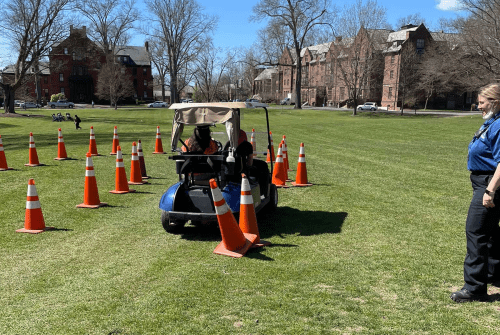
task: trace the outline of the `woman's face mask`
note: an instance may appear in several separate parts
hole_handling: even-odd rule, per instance
[[[482,116],[484,120],[488,120],[490,119],[498,112],[499,108],[499,101],[486,98],[483,96],[479,95],[478,98],[478,107],[482,112]]]

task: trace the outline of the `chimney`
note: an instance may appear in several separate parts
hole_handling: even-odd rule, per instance
[[[145,41],[144,47],[145,45],[146,51],[150,52],[149,51],[149,45],[148,41]]]
[[[342,36],[337,36],[335,40],[335,42],[339,43],[340,42],[342,41]]]

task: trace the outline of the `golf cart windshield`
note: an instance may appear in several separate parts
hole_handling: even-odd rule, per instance
[[[244,108],[267,107],[267,104],[257,103],[234,102],[236,103],[180,103],[171,105],[169,108],[175,110],[172,127],[171,148],[172,152],[177,151],[177,147],[185,125],[196,126],[224,124],[231,148],[235,149],[238,143],[240,128],[240,122],[239,109]]]

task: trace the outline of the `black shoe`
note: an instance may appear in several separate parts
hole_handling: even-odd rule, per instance
[[[453,293],[452,292],[451,299],[458,303],[465,302],[480,301],[484,301],[488,299],[488,295],[486,294],[476,294],[472,293],[469,291],[464,287],[460,291],[454,292]]]

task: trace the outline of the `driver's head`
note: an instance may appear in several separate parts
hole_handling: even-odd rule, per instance
[[[209,140],[211,138],[211,134],[210,127],[208,126],[197,126],[194,131],[194,133],[197,138],[197,139],[201,139],[203,141]]]

